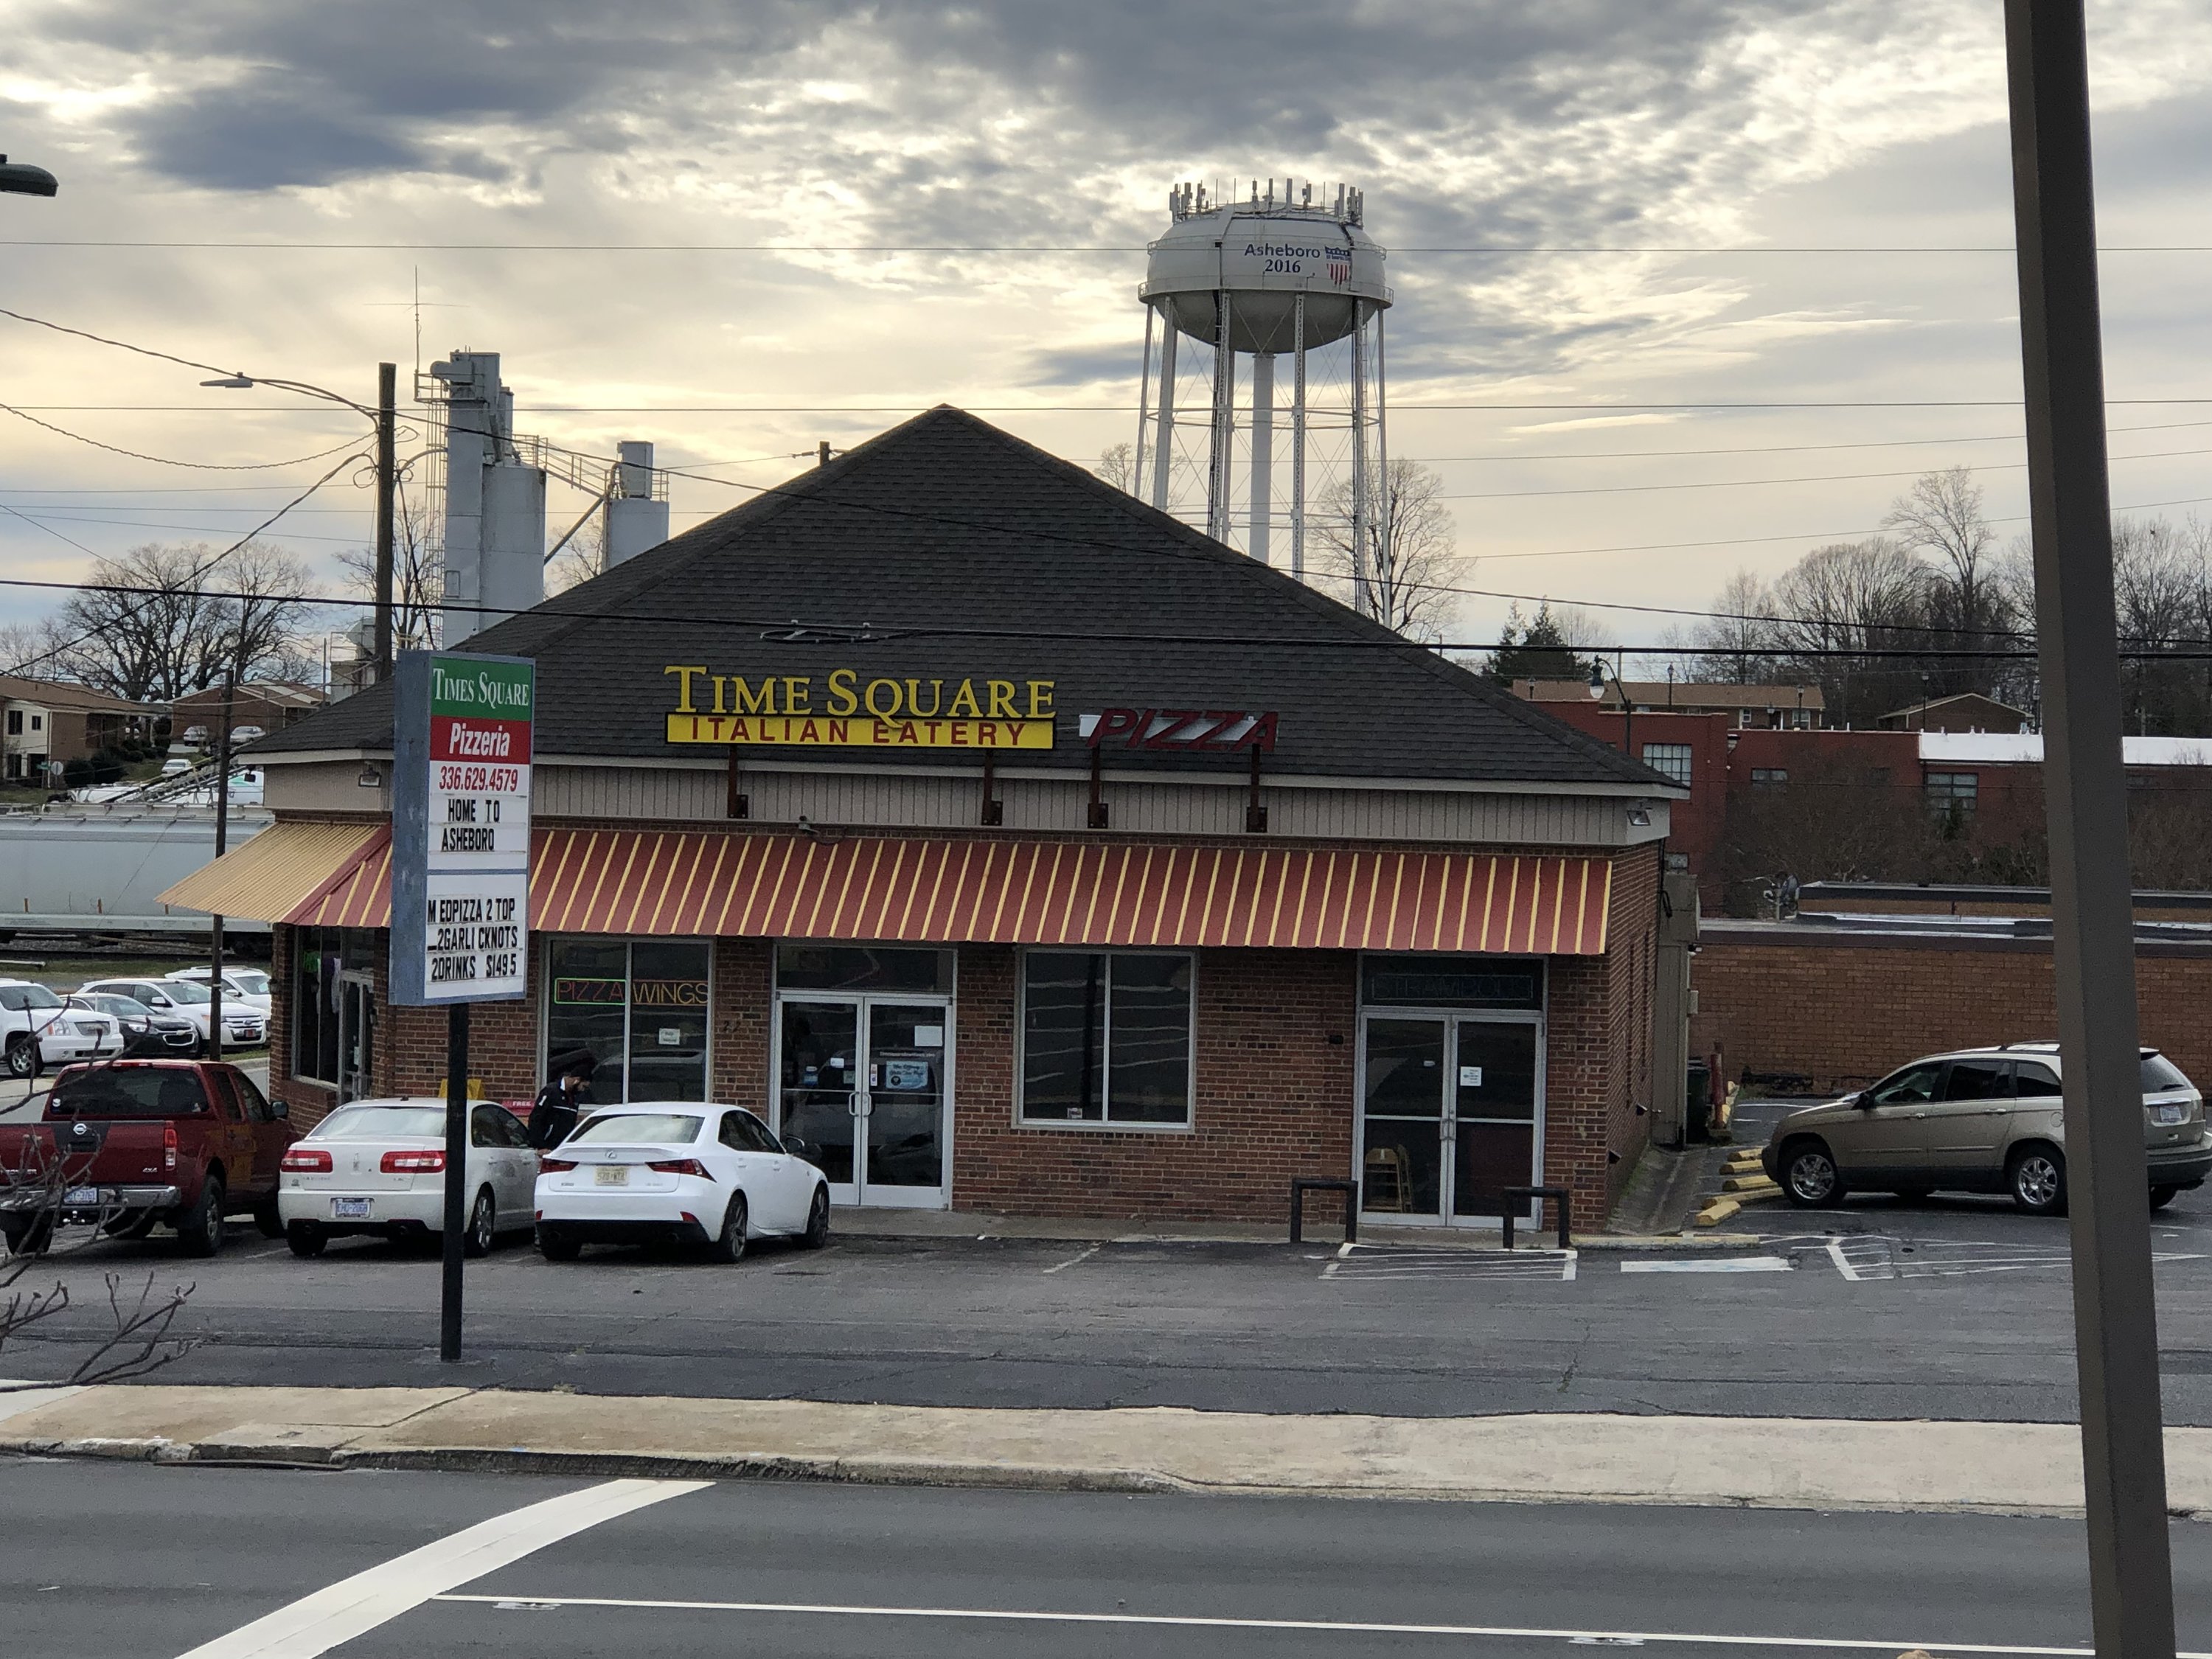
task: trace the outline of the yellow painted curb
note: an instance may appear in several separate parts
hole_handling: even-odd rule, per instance
[[[1779,1193],[1778,1184],[1762,1175],[1755,1176],[1733,1176],[1723,1182],[1723,1191],[1733,1194],[1766,1193]]]
[[[1715,1226],[1735,1214],[1741,1207],[1739,1201],[1732,1198],[1724,1198],[1711,1201],[1695,1218],[1695,1225],[1701,1227]]]

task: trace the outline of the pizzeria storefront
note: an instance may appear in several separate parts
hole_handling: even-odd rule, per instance
[[[937,410],[793,484],[788,498],[716,520],[471,643],[537,660],[539,687],[527,996],[476,1010],[472,1087],[526,1102],[555,1053],[591,1051],[594,1102],[714,1099],[748,1106],[826,1172],[840,1205],[1280,1222],[1293,1176],[1353,1177],[1370,1222],[1494,1225],[1507,1186],[1567,1184],[1585,1226],[1616,1198],[1649,1121],[1653,937],[1668,783],[1471,676],[969,417]],[[374,689],[289,730],[264,763],[277,825],[173,890],[170,902],[272,922],[279,975],[270,1084],[306,1119],[349,1097],[434,1091],[442,1081],[443,1016],[388,1003],[390,703]],[[824,614],[844,582],[909,627],[769,629],[743,618]],[[1006,526],[948,555],[913,521],[945,516]],[[1172,557],[1179,589],[1169,608],[1127,580]],[[841,507],[878,492],[902,511],[860,533]],[[988,644],[962,635],[986,592],[995,623]],[[1181,641],[1195,607],[1218,640]]]

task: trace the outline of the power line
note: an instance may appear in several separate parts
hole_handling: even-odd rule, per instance
[[[1148,243],[1079,245],[628,243],[567,241],[447,241],[175,239],[0,239],[0,246],[62,248],[237,251],[623,252],[627,253],[1038,255],[1147,253]],[[1491,257],[1613,256],[1753,257],[2015,255],[2011,245],[1569,245],[1468,244],[1464,245],[1391,245],[1391,253]],[[2106,245],[2097,251],[2101,253],[2212,253],[2212,245]]]
[[[300,465],[335,453],[337,450],[353,446],[354,438],[321,450],[284,460],[260,463],[209,463],[157,456],[122,447],[69,430],[10,404],[0,404],[0,410],[15,416],[35,426],[82,444],[129,458],[163,465],[202,470],[230,471],[274,470]]]
[[[143,347],[8,309],[0,307],[0,314],[25,323],[188,368],[222,376],[233,372],[216,366],[183,358],[164,351]]]

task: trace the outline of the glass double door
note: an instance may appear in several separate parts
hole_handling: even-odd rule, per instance
[[[340,974],[338,1017],[340,1065],[339,1104],[376,1095],[374,1082],[374,984],[371,975],[348,971]]]
[[[785,998],[779,1002],[779,1123],[783,1136],[804,1141],[803,1154],[829,1177],[833,1203],[941,1208],[949,1204],[948,1081],[951,1009],[948,1002],[896,997]]]
[[[1363,1025],[1361,1168],[1363,1210],[1374,1220],[1470,1225],[1495,1223],[1504,1209],[1504,1188],[1536,1183],[1540,1172],[1540,1025],[1534,1018],[1370,1013]]]

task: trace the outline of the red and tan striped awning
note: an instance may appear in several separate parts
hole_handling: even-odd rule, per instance
[[[1291,848],[1142,846],[1083,842],[854,836],[833,841],[787,834],[542,828],[534,836],[531,905],[533,931],[570,933],[710,935],[925,943],[1214,946],[1597,955],[1606,949],[1612,866],[1605,857]],[[383,836],[364,846],[280,921],[307,925],[381,927],[388,921],[390,842]]]

